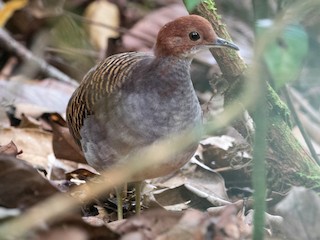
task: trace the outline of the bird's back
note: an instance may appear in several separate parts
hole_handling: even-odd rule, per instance
[[[108,96],[121,87],[127,80],[131,78],[132,71],[138,62],[146,58],[150,58],[150,56],[144,53],[132,52],[128,52],[126,53],[122,53],[110,56],[91,69],[85,76],[80,85],[73,94],[69,101],[67,108],[67,120],[70,131],[76,142],[80,145],[81,136],[80,135],[80,131],[86,118],[91,115],[94,115],[95,110],[95,106],[99,100]]]

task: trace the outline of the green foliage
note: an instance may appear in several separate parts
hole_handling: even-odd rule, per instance
[[[270,42],[266,50],[263,55],[263,58],[268,68],[270,74],[273,80],[273,86],[277,91],[287,83],[296,80],[301,70],[303,63],[308,52],[308,36],[303,27],[297,24],[291,24],[286,27],[282,33],[274,42]],[[257,26],[257,32],[258,36],[263,33],[272,26],[272,21],[268,19],[258,21]]]
[[[192,12],[195,8],[201,1],[202,0],[184,0],[184,3],[188,11],[188,12]]]

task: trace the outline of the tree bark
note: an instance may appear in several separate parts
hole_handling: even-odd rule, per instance
[[[268,109],[267,108],[268,124],[267,141],[268,145],[267,164],[267,180],[268,188],[273,191],[286,192],[291,185],[301,185],[314,188],[318,188],[319,184],[320,168],[313,158],[305,151],[292,134],[289,121],[289,111],[286,106],[272,88],[268,85],[266,98]],[[224,79],[228,82],[229,86],[225,94],[225,108],[232,104],[238,104],[242,106],[246,105],[239,96],[243,93],[243,88],[247,79],[245,75],[247,66],[241,57],[235,51],[228,49],[215,49],[212,53],[216,60],[223,74]],[[230,36],[227,31],[225,25],[221,23],[221,18],[217,13],[214,0],[206,0],[199,4],[197,8],[196,13],[209,20],[218,36],[229,40]]]

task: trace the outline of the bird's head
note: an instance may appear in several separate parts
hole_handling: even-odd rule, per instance
[[[154,51],[156,56],[175,56],[187,58],[191,58],[195,54],[201,50],[211,48],[215,48],[228,47],[236,50],[240,49],[234,44],[217,36],[211,25],[207,20],[202,17],[195,15],[189,15],[177,19],[164,25],[158,33],[157,40]]]

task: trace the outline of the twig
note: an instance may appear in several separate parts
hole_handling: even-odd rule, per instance
[[[290,94],[290,95],[295,101],[298,104],[305,110],[316,123],[320,124],[320,116],[317,111],[313,109],[307,101],[302,97],[300,93],[295,90],[295,89],[290,87],[288,90]]]
[[[10,57],[7,62],[1,70],[0,73],[0,79],[6,79],[10,76],[12,72],[14,67],[15,67],[18,62],[17,58],[13,56],[14,57]]]
[[[318,156],[315,150],[308,134],[302,124],[298,116],[295,108],[292,102],[291,97],[289,92],[289,88],[286,84],[283,89],[283,92],[287,102],[287,104],[296,123],[299,128],[299,129],[310,152],[312,156],[316,161],[318,164],[319,165],[320,165],[320,161]]]
[[[42,59],[36,56],[24,46],[18,42],[13,38],[12,38],[6,30],[2,28],[0,28],[0,44],[1,48],[6,49],[12,52],[25,61],[31,62],[37,66],[44,73],[48,75],[48,76],[67,83],[74,86],[78,86],[79,85],[77,81],[71,78],[56,68],[52,66]]]
[[[320,138],[319,131],[320,133],[320,128],[319,124],[316,123],[310,119],[310,118],[305,112],[301,111],[298,110],[297,113],[300,120],[302,124],[305,128],[308,134],[309,134],[312,141],[313,146],[314,146],[319,157],[320,155]],[[294,103],[294,107],[297,109],[299,109],[299,108],[298,104]]]

